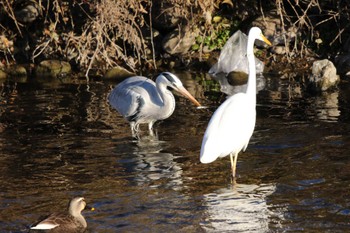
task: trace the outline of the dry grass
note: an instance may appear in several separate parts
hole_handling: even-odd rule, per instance
[[[329,48],[336,44],[340,44],[344,43],[343,34],[350,25],[347,23],[341,23],[349,21],[350,17],[349,3],[344,0],[342,5],[340,2],[334,1],[304,0],[275,0],[277,12],[280,15],[282,23],[282,29],[285,33],[286,25],[294,27],[299,34],[297,39],[292,46],[287,48],[288,53],[287,54],[289,58],[296,55],[303,58],[307,52],[307,48],[323,46],[324,48],[329,50]]]
[[[30,1],[2,0],[0,4],[0,57],[5,59],[6,63],[16,62],[15,42],[31,37],[30,49],[25,51],[34,63],[45,58],[63,58],[74,64],[79,68],[86,71],[86,76],[93,71],[102,70],[117,65],[126,67],[134,72],[145,66],[156,68],[156,58],[152,27],[152,4],[159,4],[160,2],[148,0],[102,0],[98,1],[88,0],[33,0],[39,12],[38,24],[34,27],[29,24],[26,25],[16,18],[15,10]],[[325,1],[313,0],[275,0],[274,4],[281,18],[283,26],[282,30],[288,25],[295,27],[299,33],[298,38],[292,46],[287,48],[290,58],[296,54],[303,58],[307,47],[316,46],[315,41],[320,38],[328,47],[343,43],[348,24],[344,23],[350,19],[350,4],[345,1],[338,2],[329,0]],[[262,0],[252,2],[247,0],[243,1],[229,0],[166,0],[160,3],[169,2],[179,7],[165,9],[164,14],[168,11],[175,15],[182,17],[187,24],[194,25],[201,28],[203,35],[210,35],[215,28],[211,24],[213,15],[219,13],[223,4],[239,19],[248,21],[253,17],[262,12],[269,10]],[[326,25],[336,26],[337,33],[322,34],[320,29]],[[36,30],[32,37],[32,29]]]

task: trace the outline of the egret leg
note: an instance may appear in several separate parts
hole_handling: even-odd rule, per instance
[[[236,166],[238,155],[238,153],[231,153],[230,156],[231,161],[232,177],[235,178],[236,174]]]

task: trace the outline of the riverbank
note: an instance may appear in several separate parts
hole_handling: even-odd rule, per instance
[[[231,35],[238,30],[246,33],[251,26],[259,26],[267,37],[274,43],[270,49],[257,50],[256,54],[265,64],[266,72],[283,76],[287,73],[311,72],[313,61],[327,58],[336,64],[338,73],[345,74],[350,70],[349,42],[345,39],[349,33],[345,23],[349,21],[346,9],[350,9],[350,3],[344,2],[336,4],[331,1],[324,1],[321,5],[313,1],[273,1],[268,4],[260,4],[260,1],[211,1],[203,0],[182,2],[175,0],[168,0],[159,2],[147,1],[114,1],[108,0],[97,3],[93,1],[8,1],[1,3],[0,20],[0,27],[4,29],[0,36],[0,76],[12,75],[13,65],[23,66],[27,75],[33,75],[42,62],[55,60],[67,62],[73,72],[80,75],[105,77],[106,72],[112,68],[118,67],[132,74],[155,73],[162,70],[181,69],[209,70],[216,61],[224,44]],[[19,73],[24,74],[22,66]],[[68,72],[64,70],[63,75]]]

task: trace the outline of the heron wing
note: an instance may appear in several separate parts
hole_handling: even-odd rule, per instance
[[[247,146],[254,129],[256,116],[255,111],[255,106],[251,106],[248,96],[244,93],[239,93],[227,99],[214,113],[209,123],[203,138],[200,156],[200,161],[203,163],[209,163],[215,161],[218,157],[222,157],[234,152],[238,152]]]
[[[159,101],[159,96],[154,82],[146,77],[139,76],[135,76],[127,79],[122,82],[115,87],[111,92],[108,99],[111,106],[115,108],[120,114],[130,121],[133,121],[140,113],[146,102],[155,102]]]

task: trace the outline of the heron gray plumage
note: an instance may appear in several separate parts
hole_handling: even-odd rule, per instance
[[[150,135],[153,136],[153,125],[156,121],[165,119],[171,116],[175,109],[175,99],[172,93],[167,89],[169,87],[177,91],[194,103],[196,106],[200,106],[200,103],[184,88],[182,83],[177,76],[169,72],[164,72],[159,74],[155,82],[143,76],[134,76],[127,79],[118,84],[111,92],[108,97],[110,105],[118,111],[130,124],[133,137],[139,137],[139,125],[144,123],[148,125]]]

